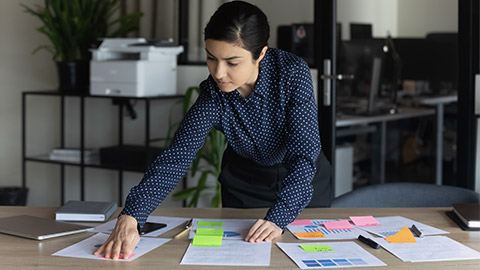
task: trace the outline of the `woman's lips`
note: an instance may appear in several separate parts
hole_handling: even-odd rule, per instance
[[[228,85],[230,83],[228,82],[223,82],[217,81],[218,86],[222,86],[223,87]]]

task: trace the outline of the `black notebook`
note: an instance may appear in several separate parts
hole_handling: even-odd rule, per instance
[[[480,204],[476,203],[464,203],[460,204],[452,204],[453,208],[453,212],[465,223],[465,225],[471,228],[480,228]]]
[[[110,216],[114,213],[117,208],[117,204],[113,202],[102,202],[80,201],[69,201],[56,211],[56,220],[69,221],[85,221],[102,222],[107,221]]]

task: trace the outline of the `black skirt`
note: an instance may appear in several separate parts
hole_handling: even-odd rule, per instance
[[[272,166],[262,166],[242,157],[235,153],[231,147],[227,147],[224,153],[222,164],[222,170],[218,180],[221,184],[222,206],[236,208],[269,208],[273,205],[276,195],[281,189],[283,180],[288,176],[288,170],[284,164],[279,164]],[[322,151],[316,161],[316,173],[312,181],[314,190],[313,195],[308,207],[330,207],[332,197],[331,186],[331,166]]]

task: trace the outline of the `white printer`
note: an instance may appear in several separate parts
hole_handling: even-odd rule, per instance
[[[175,95],[177,92],[176,85],[177,55],[183,52],[183,47],[170,44],[160,44],[157,42],[150,42],[143,38],[115,38],[111,39],[105,39],[97,49],[92,50],[92,59],[90,65],[90,91],[91,95],[136,97],[145,97],[167,95]]]

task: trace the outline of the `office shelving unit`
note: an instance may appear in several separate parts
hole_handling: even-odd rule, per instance
[[[176,95],[149,97],[124,97],[102,96],[95,96],[87,94],[83,92],[65,92],[54,90],[46,90],[42,91],[24,91],[22,94],[22,187],[26,188],[27,175],[26,174],[26,162],[38,162],[56,164],[60,165],[60,178],[61,182],[60,193],[61,203],[65,204],[65,166],[76,166],[80,168],[80,199],[85,200],[85,168],[100,168],[114,170],[118,172],[119,198],[118,199],[119,205],[122,205],[123,197],[122,191],[123,187],[123,171],[143,172],[144,168],[124,167],[110,164],[106,165],[99,162],[101,161],[91,162],[86,162],[83,153],[86,148],[85,141],[85,103],[86,99],[94,98],[115,99],[119,107],[118,112],[118,145],[123,146],[123,113],[126,102],[130,100],[137,100],[145,102],[145,152],[150,148],[150,111],[151,103],[156,100],[164,100],[179,99],[183,97],[182,95]],[[65,148],[65,99],[68,97],[78,98],[80,102],[79,111],[80,109],[80,117],[79,121],[80,129],[80,136],[79,149],[81,152],[80,162],[63,161],[50,159],[48,153],[39,155],[27,155],[27,145],[26,136],[27,132],[26,121],[27,116],[26,111],[27,107],[26,104],[28,96],[47,96],[59,98],[60,106],[60,148]]]

